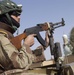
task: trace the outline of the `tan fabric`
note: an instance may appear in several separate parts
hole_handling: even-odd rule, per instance
[[[0,34],[4,34],[5,36],[9,38],[9,39],[14,37],[11,33],[6,30],[0,28]]]
[[[11,63],[8,57],[8,56],[5,51],[2,45],[2,42],[1,42],[3,39],[2,35],[3,37],[4,35],[5,34],[0,34],[0,64],[5,68],[3,69],[7,69],[6,70],[12,66],[13,65],[9,63]],[[3,41],[3,42],[7,42],[5,41],[7,40]],[[9,64],[10,64],[10,65],[9,66]]]
[[[6,34],[0,34],[0,61],[1,65],[3,65],[5,69],[19,68],[23,68],[28,69],[29,65],[33,64],[32,63],[33,57],[33,55],[26,52],[26,47],[22,46],[22,49],[21,47],[20,52],[13,46],[15,45],[12,45],[8,38],[4,35]],[[15,65],[14,66],[14,67],[11,66]],[[11,63],[12,63],[12,64],[11,65]]]

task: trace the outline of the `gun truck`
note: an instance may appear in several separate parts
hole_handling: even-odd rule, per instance
[[[61,22],[53,23],[55,24],[51,23],[47,23],[47,22],[40,24],[36,24],[38,25],[30,28],[25,29],[23,33],[10,39],[10,40],[14,46],[18,49],[22,48],[21,47],[21,41],[27,37],[28,35],[32,34],[36,34],[36,37],[40,44],[44,47],[46,47],[46,45],[45,41],[41,36],[39,32],[44,31],[50,30],[49,31],[54,29],[65,25],[64,22],[63,17]],[[60,24],[61,24],[61,25],[60,26]],[[57,25],[59,26],[56,26]]]

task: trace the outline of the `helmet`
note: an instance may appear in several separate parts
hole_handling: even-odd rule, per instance
[[[22,6],[19,6],[17,5],[13,2],[9,0],[0,0],[0,15],[4,14],[9,12],[16,11],[20,13],[21,13],[22,10],[21,9]]]
[[[10,0],[0,0],[0,16],[4,17],[3,16],[5,15],[8,21],[8,23],[12,28],[14,32],[18,29],[16,28],[19,28],[20,24],[18,23],[14,24],[15,22],[13,24],[13,19],[11,18],[10,13],[14,12],[15,10],[17,13],[17,15],[20,15],[22,11],[22,5],[18,5],[13,2]]]

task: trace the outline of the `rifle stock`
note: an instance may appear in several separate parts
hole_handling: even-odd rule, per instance
[[[21,47],[21,41],[25,38],[27,37],[26,33],[23,33],[11,39],[10,40],[13,45],[18,49],[22,48]]]

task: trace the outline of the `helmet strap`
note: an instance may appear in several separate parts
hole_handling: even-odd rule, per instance
[[[17,27],[17,33],[15,34],[19,35],[19,29]]]
[[[12,21],[8,13],[4,14],[6,15],[12,27],[16,32],[17,28],[17,27],[13,25]]]

